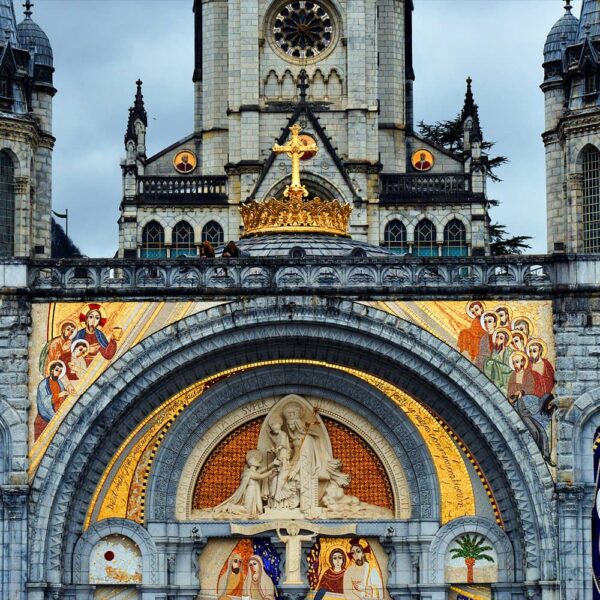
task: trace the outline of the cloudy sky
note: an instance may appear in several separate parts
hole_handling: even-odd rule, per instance
[[[127,115],[135,90],[135,81],[139,76],[144,82],[144,94],[149,117],[148,150],[149,156],[193,131],[193,33],[192,0],[35,0],[34,18],[49,35],[55,53],[55,85],[59,91],[54,102],[54,135],[58,138],[54,154],[53,202],[56,210],[69,209],[71,237],[88,256],[113,256],[117,246],[117,221],[121,190],[120,158],[124,154],[123,139]],[[543,43],[550,28],[563,12],[563,0],[415,0],[414,26],[415,84],[415,119],[430,122],[453,117],[462,107],[466,77],[471,75],[486,138],[497,142],[496,150],[512,161],[499,172],[504,182],[490,186],[490,196],[503,202],[492,214],[493,219],[507,225],[511,233],[533,236],[532,252],[546,252],[544,152],[540,136],[543,129],[543,97],[540,88]],[[574,0],[574,13],[579,15],[581,0]],[[20,14],[20,0],[14,0]]]

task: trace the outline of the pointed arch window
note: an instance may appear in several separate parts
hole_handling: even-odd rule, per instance
[[[194,244],[194,232],[192,227],[187,221],[181,221],[173,227],[172,238],[171,257],[196,255],[196,250]]]
[[[407,237],[407,233],[406,228],[400,220],[394,219],[387,223],[384,232],[384,241],[383,246],[395,254],[403,255],[408,252]]]
[[[142,238],[141,258],[153,258],[158,259],[167,257],[167,253],[165,243],[164,229],[157,221],[151,221],[143,227]]]
[[[598,75],[596,71],[593,67],[588,67],[584,75],[584,93],[587,95],[597,95],[598,89]]]
[[[224,244],[224,233],[222,228],[220,224],[215,221],[209,221],[203,228],[201,233],[202,241],[208,241],[214,246],[219,246]]]
[[[433,223],[427,219],[422,219],[417,225],[415,229],[414,240],[414,254],[418,256],[438,256],[438,251],[436,241],[436,229]]]
[[[447,223],[444,229],[444,240],[442,248],[442,256],[468,256],[468,249],[466,237],[466,229],[464,224],[458,219],[453,219]]]
[[[7,152],[2,151],[0,154],[0,257],[9,257],[14,255],[14,230],[15,208],[15,177],[13,160]]]
[[[584,252],[592,253],[596,253],[600,252],[600,152],[596,147],[591,147],[584,151],[582,167],[583,171],[583,224]]]

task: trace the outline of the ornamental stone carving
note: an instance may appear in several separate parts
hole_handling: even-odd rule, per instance
[[[241,474],[239,487],[229,498],[213,508],[197,510],[197,518],[230,519],[294,519],[379,518],[394,517],[391,510],[363,502],[359,498],[348,494],[346,490],[350,483],[350,476],[343,472],[342,462],[334,456],[328,432],[317,410],[305,399],[296,395],[288,395],[276,403],[264,419],[260,432],[257,448],[249,449],[246,455],[246,463]]]

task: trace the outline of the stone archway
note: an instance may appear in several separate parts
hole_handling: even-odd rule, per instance
[[[275,356],[282,358],[317,356],[342,364],[363,364],[374,373],[393,381],[440,413],[464,439],[471,439],[484,470],[495,471],[493,486],[500,498],[511,532],[523,581],[555,580],[555,554],[550,498],[551,478],[533,441],[529,439],[521,422],[497,389],[472,364],[430,334],[401,319],[357,303],[307,298],[267,299],[224,305],[184,319],[144,340],[111,366],[80,400],[61,427],[43,459],[32,487],[33,512],[30,527],[32,551],[30,581],[60,584],[63,558],[73,538],[68,536],[68,523],[80,499],[92,490],[99,474],[90,470],[92,457],[104,456],[106,461],[132,425],[172,393],[214,370],[217,362],[221,368],[233,367],[243,361]]]

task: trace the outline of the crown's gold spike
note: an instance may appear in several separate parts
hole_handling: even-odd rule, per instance
[[[287,144],[281,145],[276,144],[272,147],[272,151],[276,154],[286,154],[292,160],[292,178],[291,183],[284,192],[284,196],[288,197],[290,192],[297,192],[302,191],[302,197],[308,196],[308,192],[305,187],[301,184],[300,171],[300,162],[303,156],[308,153],[315,153],[319,150],[316,143],[307,142],[307,137],[300,139],[300,133],[302,129],[298,124],[290,126],[291,137]]]

